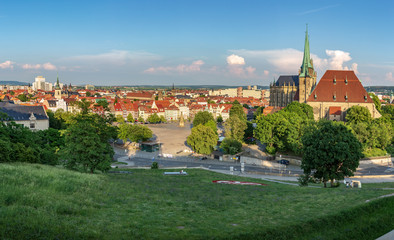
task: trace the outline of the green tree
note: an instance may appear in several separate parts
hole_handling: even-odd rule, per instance
[[[244,137],[245,131],[247,128],[247,126],[246,121],[241,120],[238,116],[239,115],[232,115],[225,123],[225,130],[226,138],[231,138],[236,140],[240,142],[242,142]]]
[[[247,142],[247,139],[253,137],[254,131],[253,123],[249,121],[246,122],[247,126],[247,127],[244,132],[244,142]]]
[[[86,97],[91,97],[91,92],[87,91],[86,92]]]
[[[28,101],[28,99],[26,95],[25,94],[21,94],[16,97],[21,101],[24,102]]]
[[[222,123],[223,121],[223,117],[220,115],[219,115],[216,120],[218,124],[219,123]]]
[[[90,107],[92,103],[88,100],[84,98],[80,101],[76,101],[74,104],[79,108],[82,114],[88,114],[90,111]]]
[[[230,117],[233,116],[237,116],[240,120],[245,121],[246,121],[246,114],[245,114],[243,106],[239,104],[236,104],[234,103],[231,108],[230,111]]]
[[[152,138],[153,134],[151,130],[147,127],[142,125],[132,125],[123,123],[119,126],[118,133],[118,138],[123,140],[125,142],[129,139],[130,141],[135,142],[145,141],[151,138]]]
[[[195,127],[201,124],[203,125],[207,123],[208,121],[213,120],[214,122],[214,119],[211,113],[204,111],[199,111],[195,116],[193,122],[193,127]]]
[[[162,123],[166,123],[167,122],[166,118],[162,115],[160,117],[160,122]]]
[[[313,108],[309,105],[305,103],[301,103],[294,101],[293,101],[283,109],[283,111],[288,112],[292,112],[298,114],[302,119],[306,119],[313,120],[314,118],[313,112]]]
[[[303,147],[303,158],[301,167],[307,176],[312,175],[318,179],[322,179],[325,188],[327,180],[331,180],[331,186],[333,186],[333,179],[341,180],[348,176],[352,176],[359,164],[359,161],[362,156],[362,147],[360,143],[350,130],[341,123],[323,120],[317,124],[317,127],[309,129],[306,134],[302,137]]]
[[[101,99],[93,106],[100,107],[104,107],[102,108],[106,111],[110,111],[109,106],[109,104],[106,99]]]
[[[249,105],[247,104],[243,104],[243,106],[242,104],[243,108],[250,109]]]
[[[381,103],[378,97],[373,93],[369,93],[369,95],[372,99],[375,105],[376,109],[380,112],[381,112]]]
[[[143,123],[144,121],[145,120],[141,117],[143,116],[139,116],[138,118],[138,122]]]
[[[238,153],[242,151],[242,143],[234,139],[229,138],[225,138],[222,142],[220,146],[223,149],[224,153],[233,155]]]
[[[73,123],[65,130],[65,145],[61,150],[61,156],[64,162],[64,164],[67,168],[87,172],[94,173],[95,170],[105,171],[109,170],[114,153],[112,148],[109,143],[109,140],[113,138],[113,133],[114,129],[105,122],[107,121],[97,114],[85,115],[83,114],[75,116]]]
[[[135,121],[133,116],[130,112],[127,116],[127,121],[131,123],[134,123]]]
[[[208,122],[204,124],[204,126],[208,126],[209,127],[218,135],[217,130],[217,126],[215,121],[211,120],[208,121]]]
[[[148,122],[152,123],[156,123],[160,122],[160,117],[155,113],[153,114],[151,114],[147,119]]]
[[[256,120],[258,116],[261,116],[259,115],[263,114],[264,107],[257,107],[256,110],[253,115],[253,119]]]
[[[372,121],[372,119],[370,111],[365,107],[355,105],[348,109],[346,115],[346,120],[349,124],[350,123],[368,122]]]
[[[124,117],[121,115],[116,115],[116,122],[120,123],[124,123],[125,121]]]
[[[193,151],[194,151],[201,154],[210,154],[213,150],[214,146],[216,146],[218,138],[217,134],[209,127],[200,124],[192,128],[191,133],[192,134],[187,137],[187,143],[192,147]]]

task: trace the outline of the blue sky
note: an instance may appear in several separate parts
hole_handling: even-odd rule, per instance
[[[310,47],[319,80],[327,69],[354,69],[364,85],[394,85],[394,3],[390,1],[325,1],[321,0],[307,1],[218,1],[212,0],[186,1],[165,0],[123,1],[46,1],[33,0],[29,1],[3,1],[0,5],[0,80],[34,81],[35,76],[42,75],[50,82],[55,82],[58,71],[61,82],[76,84],[90,83],[96,85],[163,85],[182,84],[267,85],[281,74],[297,74],[302,61],[305,33],[305,24],[308,23]]]

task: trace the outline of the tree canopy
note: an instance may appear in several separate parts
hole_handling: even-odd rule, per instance
[[[225,138],[222,142],[220,146],[223,149],[224,153],[233,155],[238,153],[242,151],[242,143],[234,139],[229,138]]]
[[[159,123],[160,121],[160,117],[155,113],[153,114],[151,114],[147,119],[148,122],[153,123]]]
[[[153,133],[148,127],[141,125],[136,125],[126,124],[124,123],[119,126],[118,133],[118,138],[122,139],[125,143],[129,138],[130,141],[135,142],[145,141],[153,137]]]
[[[313,120],[314,118],[313,112],[313,108],[309,105],[305,103],[300,103],[296,101],[293,101],[283,109],[283,111],[292,112],[298,114],[301,118],[307,120],[305,119]]]
[[[218,138],[217,134],[209,127],[200,124],[192,128],[191,133],[192,134],[187,137],[187,143],[192,147],[193,151],[194,151],[201,154],[210,154],[213,150],[214,147],[217,143]]]
[[[245,131],[247,129],[247,125],[246,121],[241,120],[238,116],[239,115],[232,115],[225,123],[225,132],[226,138],[231,138],[236,140],[240,142],[242,142],[244,137]]]
[[[244,111],[244,107],[240,104],[235,103],[235,100],[231,108],[230,109],[230,117],[233,116],[237,116],[240,120],[245,121],[246,121],[246,115]]]
[[[201,124],[203,125],[207,123],[207,122],[211,120],[214,121],[212,114],[206,111],[199,111],[195,116],[193,122],[193,127],[195,127]]]
[[[130,112],[127,116],[127,121],[131,123],[134,123],[135,121],[133,116]]]
[[[372,121],[371,113],[370,112],[366,107],[360,106],[355,105],[348,109],[346,115],[346,121],[350,123],[368,122]]]
[[[381,103],[378,97],[373,93],[369,93],[369,95],[372,99],[375,105],[376,109],[380,112],[381,112]]]
[[[328,180],[330,180],[332,185],[334,179],[341,180],[348,176],[352,176],[359,164],[359,161],[362,156],[362,147],[360,143],[352,133],[344,124],[325,120],[320,120],[316,126],[310,128],[302,137],[303,149],[303,158],[301,167],[306,175],[311,175],[318,179],[322,179],[325,187]]]

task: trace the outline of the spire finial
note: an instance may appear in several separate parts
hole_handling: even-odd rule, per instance
[[[309,68],[313,68],[310,57],[309,41],[308,32],[308,24],[306,24],[305,40],[304,51],[303,61],[301,67],[300,73],[300,77],[305,77],[309,75]]]

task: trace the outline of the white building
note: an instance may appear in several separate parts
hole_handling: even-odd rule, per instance
[[[42,76],[38,76],[35,78],[35,82],[33,82],[32,87],[33,90],[35,91],[39,90],[48,91],[52,91],[52,84],[50,83],[45,82],[45,78]]]

